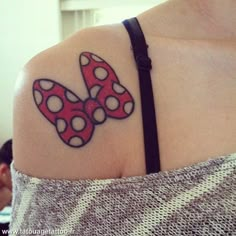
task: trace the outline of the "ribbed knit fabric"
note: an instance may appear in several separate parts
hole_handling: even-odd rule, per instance
[[[21,229],[21,233],[9,235],[41,235],[39,234],[23,234],[24,230],[35,232],[44,230],[42,235],[62,235],[93,236],[97,235],[106,236],[147,236],[178,235],[185,236],[197,235],[201,236],[208,235],[224,236],[229,235],[236,235],[236,153],[227,156],[221,157],[178,170],[161,172],[144,176],[102,180],[79,180],[73,181],[65,180],[43,179],[28,176],[15,170],[13,165],[11,166],[13,181],[13,213],[10,227],[12,231]]]

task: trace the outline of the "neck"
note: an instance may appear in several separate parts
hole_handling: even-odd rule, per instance
[[[236,41],[236,0],[170,0],[138,16],[139,19],[142,23],[143,28],[145,29],[145,33],[154,36],[159,36],[173,38],[191,39],[200,40],[217,40]]]
[[[219,0],[184,0],[182,1],[189,5],[190,9],[196,13],[198,15],[200,20],[206,23],[212,30],[224,33],[226,33],[232,36],[236,36],[236,1],[234,0],[223,0],[225,1]]]

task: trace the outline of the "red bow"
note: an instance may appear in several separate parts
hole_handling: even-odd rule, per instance
[[[83,52],[80,56],[80,64],[81,70],[89,95],[89,97],[83,101],[74,93],[62,85],[50,79],[38,79],[34,81],[33,88],[33,94],[36,105],[40,111],[56,128],[58,135],[63,141],[63,142],[72,147],[81,147],[88,143],[93,134],[95,125],[102,124],[108,117],[118,119],[123,119],[129,116],[134,111],[134,101],[131,95],[125,87],[121,85],[113,69],[101,58],[96,55],[89,52]]]

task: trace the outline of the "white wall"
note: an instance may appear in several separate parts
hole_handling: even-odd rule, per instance
[[[0,145],[8,139],[12,137],[12,122],[13,94],[14,84],[18,73],[25,63],[33,56],[39,52],[59,42],[60,40],[60,29],[59,0],[0,0],[0,78]]]

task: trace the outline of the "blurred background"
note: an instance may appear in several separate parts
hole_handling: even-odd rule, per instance
[[[58,43],[80,29],[95,25],[110,24],[120,22],[125,19],[136,15],[150,8],[166,1],[167,0],[0,0],[0,79],[0,146],[8,139],[12,138],[13,98],[14,87],[15,81],[19,72],[26,62],[30,60],[35,55],[41,51]]]

